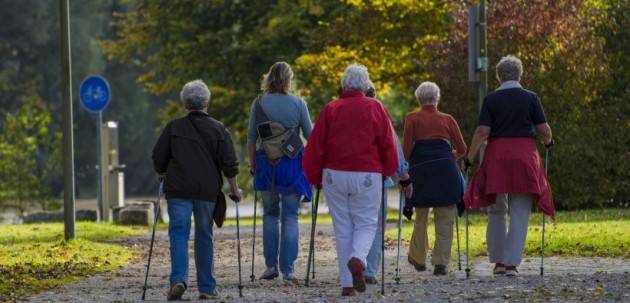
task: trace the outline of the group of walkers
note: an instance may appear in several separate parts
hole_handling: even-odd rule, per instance
[[[467,208],[488,207],[488,250],[495,274],[516,275],[522,256],[531,206],[535,202],[543,212],[553,217],[554,213],[550,190],[534,140],[538,135],[548,148],[554,143],[540,101],[536,94],[521,87],[522,64],[518,58],[508,55],[497,64],[497,74],[502,86],[485,98],[476,130],[468,151],[456,119],[438,110],[441,89],[433,82],[424,82],[414,91],[421,110],[406,114],[402,144],[397,137],[386,109],[378,99],[366,67],[357,63],[348,66],[344,72],[338,97],[324,106],[313,127],[306,102],[291,93],[292,69],[286,62],[275,63],[263,77],[260,95],[252,102],[247,139],[250,171],[254,178],[254,188],[263,199],[263,247],[266,269],[259,279],[274,279],[280,276],[289,283],[297,284],[294,265],[299,249],[298,211],[301,203],[313,200],[313,187],[323,191],[333,221],[342,296],[352,296],[366,290],[366,284],[377,284],[378,266],[382,257],[383,221],[386,210],[387,189],[397,185],[391,177],[396,177],[405,199],[404,214],[411,219],[415,211],[416,218],[407,261],[419,272],[427,269],[428,242],[427,225],[429,209],[433,208],[436,236],[431,261],[434,275],[448,275],[455,217]],[[168,204],[171,265],[169,300],[180,299],[188,286],[188,261],[187,246],[193,214],[195,221],[195,260],[200,299],[215,298],[218,294],[213,273],[212,224],[221,222],[226,202],[221,191],[224,175],[229,181],[231,196],[238,201],[241,196],[237,183],[238,163],[230,134],[222,123],[207,115],[211,92],[201,80],[186,83],[179,96],[189,113],[186,117],[173,120],[164,129],[153,151],[155,171],[164,177],[164,190]],[[471,166],[486,141],[485,155],[468,187],[456,160],[463,158],[465,171]],[[511,216],[507,230],[505,215],[508,211]]]

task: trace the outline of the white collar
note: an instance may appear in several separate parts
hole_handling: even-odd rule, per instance
[[[511,81],[506,81],[502,83],[501,84],[496,90],[502,90],[516,88],[522,88],[522,87],[519,82],[514,80],[509,80]]]

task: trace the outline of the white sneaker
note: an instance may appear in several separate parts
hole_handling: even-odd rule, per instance
[[[504,264],[500,263],[496,263],[494,268],[493,270],[493,274],[496,275],[501,275],[506,273],[506,268]]]
[[[260,279],[267,280],[271,280],[277,278],[279,275],[278,271],[276,267],[271,267],[273,268],[267,268],[267,269],[260,277]]]
[[[518,275],[518,271],[516,267],[517,266],[506,266],[505,271],[505,275],[511,277],[517,276]]]

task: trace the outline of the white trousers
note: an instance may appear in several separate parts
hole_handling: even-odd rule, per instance
[[[496,203],[488,208],[487,241],[490,263],[502,263],[508,266],[519,266],[521,262],[528,228],[528,220],[534,198],[533,194],[498,194],[496,198]],[[509,210],[509,229],[506,229],[506,220],[505,216]]]
[[[322,186],[332,218],[335,235],[340,279],[342,287],[352,287],[352,276],[347,266],[349,260],[354,257],[360,260],[366,266],[366,259],[375,236],[382,193],[382,175],[378,173],[339,171],[324,168]]]

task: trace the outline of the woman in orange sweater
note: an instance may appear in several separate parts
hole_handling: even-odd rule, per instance
[[[415,97],[422,110],[407,114],[405,121],[403,140],[403,146],[405,157],[410,163],[409,173],[413,182],[414,192],[411,198],[406,200],[406,215],[411,218],[412,206],[416,211],[416,219],[410,245],[408,260],[418,271],[426,270],[426,258],[428,251],[427,221],[429,208],[433,208],[435,223],[436,238],[432,259],[434,267],[434,275],[447,275],[452,241],[453,223],[456,212],[455,205],[461,201],[464,189],[462,177],[456,161],[465,154],[467,148],[457,122],[451,115],[440,112],[437,108],[440,97],[439,87],[434,82],[424,82],[415,90]]]

